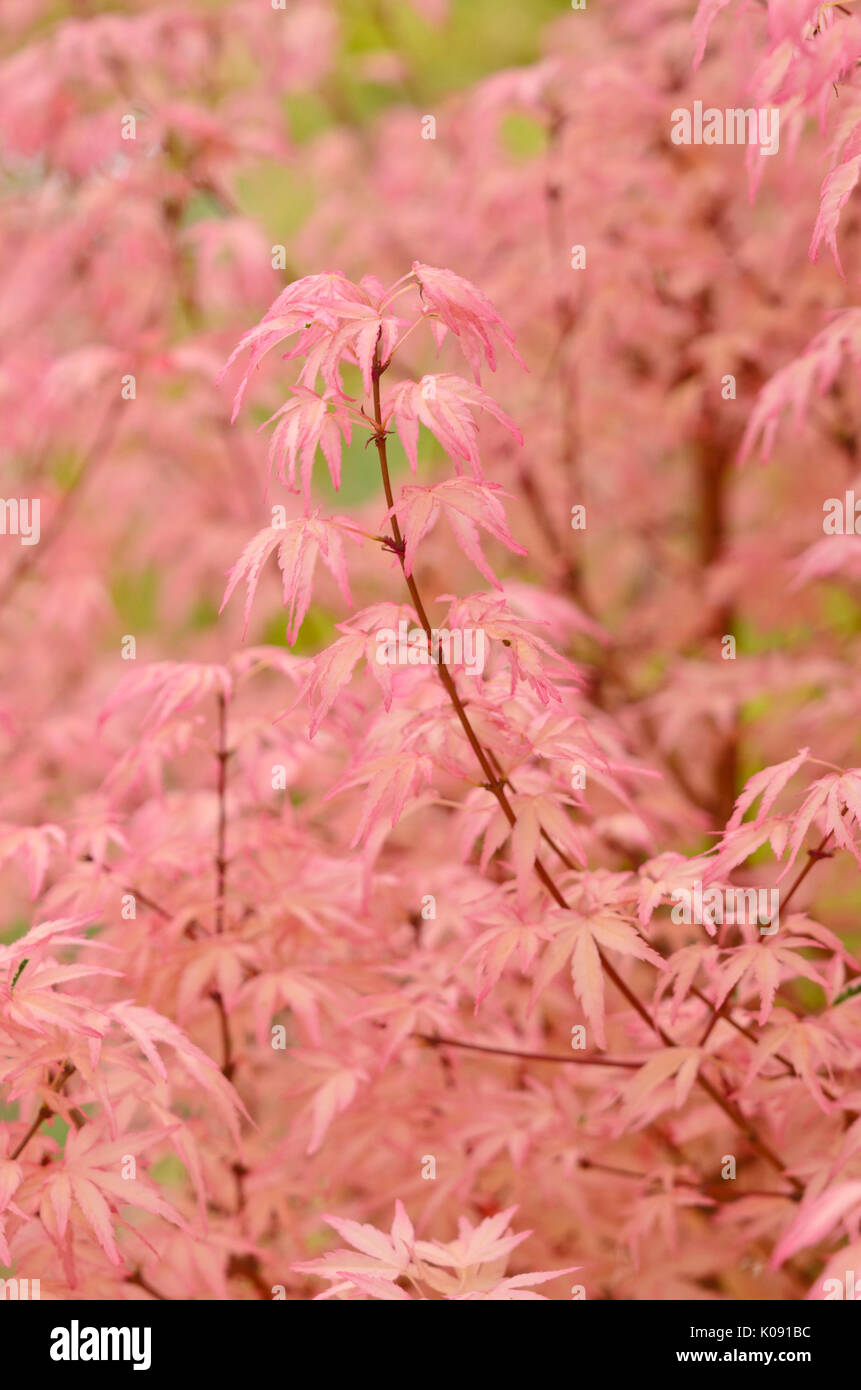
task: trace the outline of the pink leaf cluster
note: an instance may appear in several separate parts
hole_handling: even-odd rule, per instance
[[[102,7],[15,0],[0,42],[0,248],[0,456],[0,1277],[38,1279],[46,1300],[822,1300],[861,1286],[861,956],[856,906],[861,865],[860,311],[851,292],[858,279],[861,19],[846,5],[702,0],[693,15],[659,0],[616,0],[535,20],[533,61],[500,22],[498,71],[481,40],[482,8],[409,0],[409,19],[380,4],[357,40],[356,8],[337,0]],[[673,112],[699,104],[779,113],[780,149],[673,141]],[[443,92],[414,36],[439,29],[427,52],[462,42],[462,24],[476,25],[475,78]]]

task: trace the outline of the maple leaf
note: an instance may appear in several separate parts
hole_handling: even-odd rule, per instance
[[[521,972],[525,974],[531,967],[543,943],[552,939],[552,930],[537,923],[518,920],[512,912],[507,915],[513,919],[509,924],[489,928],[469,947],[462,959],[465,961],[477,955],[478,961],[476,992],[476,1014],[481,1003],[498,981],[509,962],[515,959]]]
[[[92,916],[79,916],[46,922],[32,928],[11,945],[0,948],[0,995],[4,1025],[14,1036],[20,1029],[29,1039],[29,1048],[33,1051],[33,1034],[42,1039],[64,1038],[67,1044],[79,1038],[91,1039],[97,1044],[110,1027],[108,1014],[83,996],[57,987],[98,974],[117,976],[120,972],[86,963],[60,964],[51,953],[58,946],[82,946],[111,951],[117,949],[81,935],[81,930],[93,924]]]
[[[329,1215],[323,1217],[354,1249],[328,1252],[323,1258],[292,1265],[297,1272],[313,1274],[336,1281],[325,1294],[317,1295],[318,1299],[358,1290],[376,1298],[400,1300],[411,1296],[393,1282],[411,1268],[414,1230],[402,1203],[396,1200],[395,1215],[389,1237],[371,1225]]]
[[[99,798],[91,804],[83,803],[75,818],[69,841],[70,854],[92,864],[100,870],[105,867],[112,846],[126,853],[130,852],[131,847],[126,836],[116,823],[114,815],[103,806]]]
[[[702,877],[703,884],[713,884],[724,881],[733,870],[766,844],[770,846],[776,859],[782,858],[789,839],[791,821],[787,818],[771,817],[742,823],[735,830],[725,829],[720,841],[707,861]]]
[[[781,791],[808,758],[810,748],[803,748],[794,757],[779,764],[768,767],[753,775],[747,782],[743,791],[736,800],[733,813],[727,824],[727,830],[733,830],[740,826],[745,813],[761,793],[762,800],[753,824],[758,825],[766,817]]]
[[[384,708],[389,711],[393,697],[393,667],[379,660],[380,645],[375,634],[338,624],[335,629],[344,634],[317,656],[305,664],[299,689],[291,709],[307,694],[313,712],[308,736],[313,738],[342,689],[351,681],[357,663],[364,658],[383,695]],[[356,619],[361,619],[366,614],[359,614]]]
[[[673,1108],[680,1109],[685,1103],[696,1080],[703,1053],[698,1047],[668,1047],[652,1056],[630,1081],[625,1090],[625,1101],[635,1113],[646,1109],[646,1103],[660,1087],[674,1077]]]
[[[365,762],[361,768],[348,773],[334,785],[325,797],[327,801],[351,787],[367,784],[368,789],[362,804],[361,818],[350,842],[350,848],[356,847],[382,815],[393,828],[401,817],[407,800],[416,796],[421,786],[431,782],[433,774],[433,761],[424,753],[409,750]]]
[[[582,1266],[573,1266],[550,1271],[540,1271],[507,1277],[497,1283],[487,1291],[475,1290],[465,1293],[454,1293],[447,1296],[450,1301],[546,1301],[546,1296],[534,1292],[530,1287],[579,1270]]]
[[[541,844],[542,832],[567,851],[583,866],[586,862],[586,854],[582,838],[563,806],[547,795],[519,793],[509,795],[509,803],[515,814],[513,825],[496,799],[484,798],[489,813],[484,818],[483,829],[476,830],[476,818],[467,821],[464,830],[464,845],[472,843],[478,833],[483,833],[481,868],[485,870],[492,857],[509,839],[519,907],[523,907],[529,894],[533,870]]]
[[[246,1119],[250,1117],[237,1092],[212,1059],[198,1047],[171,1021],[151,1008],[137,1005],[129,1001],[120,1001],[110,1005],[109,1014],[119,1028],[130,1036],[153,1067],[158,1076],[167,1079],[167,1070],[156,1046],[157,1042],[171,1047],[178,1063],[189,1075],[194,1083],[211,1097],[234,1135],[238,1140],[237,1109]]]
[[[510,690],[513,695],[520,681],[526,682],[535,692],[543,704],[562,700],[561,693],[547,672],[541,656],[546,656],[576,685],[582,685],[582,677],[577,667],[557,652],[544,638],[530,630],[530,623],[512,613],[505,599],[486,594],[475,594],[462,599],[454,599],[449,595],[442,595],[441,599],[452,599],[446,620],[448,627],[454,629],[472,626],[483,630],[489,642],[495,642],[511,672]]]
[[[259,429],[263,429],[274,420],[279,421],[270,440],[267,459],[270,473],[274,462],[280,479],[293,492],[301,492],[305,500],[306,510],[310,510],[310,489],[316,450],[320,447],[328,464],[333,487],[338,490],[341,484],[341,463],[342,441],[349,445],[352,432],[352,419],[348,412],[329,390],[321,395],[304,386],[293,386],[291,396]],[[297,464],[300,469],[300,486],[295,485]]]
[[[215,938],[192,943],[191,959],[181,972],[176,997],[177,1017],[182,1021],[213,988],[221,997],[226,1011],[229,1015],[233,1010],[244,981],[244,968],[250,969],[257,968],[258,952],[251,944],[231,939],[227,940]]]
[[[624,1226],[621,1233],[623,1239],[630,1243],[635,1263],[640,1262],[640,1247],[645,1241],[647,1251],[653,1247],[657,1239],[671,1252],[676,1253],[679,1245],[678,1234],[680,1212],[693,1208],[713,1209],[716,1205],[715,1200],[700,1192],[694,1192],[683,1187],[666,1184],[663,1191],[644,1194],[638,1201],[636,1210]]]
[[[199,703],[210,695],[217,693],[229,697],[233,688],[230,673],[225,666],[166,661],[147,664],[139,670],[132,670],[119,682],[113,694],[103,707],[98,722],[103,725],[119,708],[144,695],[155,695],[141,725],[144,732],[154,733],[175,716]]]
[[[465,1216],[458,1219],[459,1236],[450,1243],[417,1241],[412,1224],[400,1200],[396,1202],[394,1219],[389,1236],[370,1225],[325,1214],[324,1218],[354,1249],[329,1252],[321,1258],[292,1266],[299,1272],[314,1274],[333,1281],[328,1293],[317,1297],[347,1295],[354,1289],[382,1299],[411,1297],[394,1282],[405,1277],[418,1287],[424,1284],[448,1299],[475,1299],[501,1301],[543,1297],[529,1292],[529,1285],[538,1284],[574,1271],[577,1267],[500,1278],[508,1254],[532,1233],[506,1231],[516,1207],[512,1207],[482,1221],[476,1228]]]
[[[790,585],[790,589],[798,589],[811,580],[841,573],[847,578],[856,579],[861,573],[861,536],[851,534],[847,535],[827,535],[804,551],[797,561],[795,577]]]
[[[122,753],[106,777],[101,789],[107,798],[120,796],[144,784],[152,795],[158,795],[162,787],[166,765],[188,750],[195,734],[195,721],[191,719],[182,721],[175,720],[148,735],[142,735],[137,742]]]
[[[550,1278],[569,1271],[542,1272],[532,1280],[529,1275],[516,1276],[506,1291],[500,1282],[509,1255],[531,1232],[510,1233],[507,1228],[517,1207],[513,1206],[484,1219],[477,1227],[465,1216],[458,1219],[459,1238],[448,1243],[416,1241],[414,1248],[417,1272],[422,1281],[448,1299],[474,1293],[480,1296],[491,1295],[496,1292],[503,1300],[525,1284],[542,1281],[544,1273]]]
[[[237,586],[244,579],[246,587],[243,638],[246,632],[252,604],[263,566],[270,555],[276,551],[283,584],[283,601],[288,610],[287,639],[291,646],[295,643],[311,602],[314,572],[317,561],[321,556],[348,604],[353,605],[342,547],[340,519],[318,520],[318,508],[313,516],[292,520],[283,527],[268,527],[259,532],[248,542],[230,573],[219,613],[223,610]]]
[[[591,918],[575,912],[561,911],[552,915],[556,931],[552,944],[545,950],[534,978],[529,1008],[530,1012],[539,996],[565,965],[569,963],[575,992],[594,1031],[597,1047],[605,1048],[603,971],[599,953],[599,947],[650,962],[662,971],[666,963],[638,934],[634,928],[620,917],[606,912]]]
[[[692,33],[696,46],[693,61],[693,66],[696,70],[700,65],[704,56],[711,28],[716,18],[732,0],[699,0],[698,6],[691,25]]]
[[[483,293],[467,280],[451,271],[416,262],[412,266],[412,272],[419,286],[425,313],[438,316],[442,330],[436,334],[439,345],[447,329],[458,337],[463,351],[473,371],[476,383],[480,381],[480,367],[483,357],[492,370],[496,370],[496,359],[492,334],[498,337],[517,362],[525,368],[525,364],[514,346],[513,333]]]
[[[638,919],[641,926],[646,927],[659,904],[674,896],[681,890],[690,891],[697,881],[703,881],[711,863],[703,856],[693,859],[669,851],[652,859],[641,866],[638,872]]]
[[[808,961],[793,950],[792,946],[810,946],[816,943],[802,937],[787,937],[778,946],[773,939],[759,941],[754,945],[732,948],[724,953],[725,958],[715,975],[718,991],[714,1006],[718,1010],[735,986],[756,988],[760,996],[760,1009],[757,1022],[760,1028],[766,1023],[771,1013],[776,992],[782,979],[795,977],[801,975],[820,985],[826,984],[819,971]]]
[[[60,1246],[65,1240],[72,1201],[76,1204],[112,1264],[120,1265],[121,1257],[115,1243],[112,1216],[121,1206],[132,1205],[159,1216],[188,1231],[187,1223],[156,1191],[136,1179],[126,1178],[115,1170],[128,1153],[135,1154],[163,1138],[163,1131],[125,1135],[113,1144],[99,1144],[97,1135],[90,1126],[79,1130],[71,1129],[67,1136],[60,1170],[31,1180],[27,1188],[41,1188],[40,1216],[46,1228]]]
[[[413,1226],[401,1201],[396,1199],[394,1216],[390,1235],[386,1236],[371,1225],[324,1214],[323,1218],[353,1248],[383,1263],[385,1267],[400,1271],[406,1268],[414,1244],[415,1236]]]
[[[799,429],[814,392],[823,396],[834,383],[846,359],[861,372],[861,309],[851,308],[836,314],[829,325],[812,340],[802,355],[774,374],[760,392],[749,418],[739,450],[739,461],[743,462],[750,454],[757,439],[761,435],[761,455],[767,459],[771,452],[781,412],[791,406],[795,428]]]
[[[66,843],[66,834],[59,826],[48,823],[34,827],[20,827],[6,823],[0,825],[0,865],[11,859],[18,859],[22,864],[26,873],[31,899],[35,899],[40,892],[47,872],[52,849],[62,850]]]
[[[252,374],[269,351],[279,342],[299,332],[299,339],[287,354],[287,358],[308,357],[299,381],[312,388],[317,375],[321,374],[328,389],[340,396],[344,395],[337,372],[338,364],[344,358],[358,362],[363,374],[366,392],[370,392],[370,371],[378,335],[382,333],[383,351],[388,354],[396,339],[400,321],[375,310],[365,289],[349,280],[340,272],[308,276],[291,283],[275,300],[258,325],[243,336],[219,375],[219,381],[242,351],[251,348],[248,365],[235,395],[231,420],[236,419]]]
[[[328,1073],[326,1079],[316,1088],[309,1104],[311,1123],[311,1133],[305,1152],[308,1157],[318,1152],[334,1119],[348,1107],[355,1097],[360,1083],[369,1080],[367,1071],[361,1066],[345,1066],[341,1060],[322,1053],[308,1053],[293,1051],[296,1057],[311,1067]]]
[[[8,944],[0,944],[0,966],[6,965],[11,969],[18,964],[23,957],[30,959],[40,958],[54,947],[61,945],[82,945],[112,949],[81,934],[85,928],[92,926],[96,919],[93,915],[81,915],[44,922],[34,926],[16,940]]]
[[[543,831],[552,841],[570,852],[581,865],[585,866],[586,856],[582,840],[566,811],[559,802],[545,795],[530,796],[519,792],[509,797],[517,820],[511,831],[511,852],[520,902],[525,902],[528,886],[539,851]],[[489,846],[486,835],[484,850],[485,855]]]
[[[719,948],[716,943],[706,942],[699,942],[677,949],[666,963],[666,967],[659,981],[656,996],[657,1004],[672,985],[673,993],[673,1000],[670,1012],[670,1022],[675,1023],[686,1000],[698,972],[702,968],[705,973],[711,976],[718,957]]]
[[[849,833],[848,825],[861,825],[861,769],[852,768],[843,773],[830,774],[812,784],[802,805],[793,819],[793,826],[789,842],[790,856],[777,882],[789,872],[800,850],[810,826],[818,815],[823,814],[825,829],[832,834],[837,845],[848,850],[861,866],[861,850]]]
[[[798,1019],[784,1009],[776,1008],[772,1014],[770,1026],[759,1042],[751,1058],[748,1070],[739,1090],[746,1090],[768,1061],[778,1053],[788,1058],[798,1076],[802,1078],[809,1093],[823,1113],[831,1113],[833,1105],[824,1094],[818,1072],[822,1067],[831,1080],[830,1069],[832,1065],[845,1067],[851,1064],[852,1055],[846,1045],[834,1031],[818,1019]]]
[[[794,1218],[775,1247],[771,1262],[772,1268],[778,1268],[800,1250],[818,1243],[827,1237],[838,1222],[845,1221],[850,1232],[850,1240],[858,1240],[861,1217],[861,1181],[855,1180],[831,1185],[809,1200],[803,1200]]]
[[[816,261],[820,243],[824,240],[832,252],[840,274],[846,280],[837,249],[836,234],[841,212],[857,184],[861,170],[861,154],[856,154],[839,165],[828,174],[823,183],[820,198],[820,206],[809,249],[810,261]]]
[[[351,1023],[364,1019],[384,1020],[386,1031],[385,1043],[379,1054],[379,1067],[382,1071],[407,1038],[417,1033],[442,1032],[450,1020],[450,1004],[454,992],[452,986],[440,986],[434,978],[429,981],[425,978],[404,984],[402,973],[398,971],[399,992],[392,994],[374,994],[369,1001],[351,1013],[347,1021]]]
[[[500,496],[511,496],[498,485],[482,483],[464,478],[454,478],[433,486],[423,487],[409,485],[402,488],[400,498],[386,514],[386,518],[396,515],[405,541],[404,572],[409,577],[412,573],[417,546],[435,525],[441,514],[445,515],[462,549],[486,578],[498,589],[502,586],[485,559],[480,546],[478,528],[482,528],[513,552],[524,556],[527,552],[515,542],[509,531]]]
[[[458,1238],[448,1243],[419,1241],[415,1243],[415,1253],[423,1262],[457,1270],[465,1270],[470,1267],[494,1262],[505,1257],[530,1235],[531,1231],[515,1233],[506,1231],[517,1208],[516,1204],[486,1219],[476,1226],[465,1216],[458,1219]]]
[[[119,976],[121,972],[89,964],[59,965],[50,959],[36,960],[26,957],[26,970],[22,965],[10,987],[10,995],[4,1013],[7,1024],[27,1029],[46,1038],[52,1029],[63,1028],[71,1035],[83,1035],[97,1040],[105,1031],[103,1011],[96,1009],[83,995],[56,988],[75,980],[104,975]]]
[[[413,473],[417,471],[418,426],[420,421],[434,435],[455,463],[459,473],[461,460],[469,464],[476,479],[481,480],[482,475],[477,443],[477,426],[470,409],[480,409],[490,414],[510,432],[522,446],[523,436],[515,424],[493,399],[476,386],[453,374],[424,375],[419,382],[401,381],[387,394],[383,402],[383,421],[385,426],[394,421]]]
[[[383,314],[369,303],[338,302],[334,307],[339,321],[328,331],[316,334],[316,343],[305,334],[287,357],[306,356],[306,361],[299,380],[312,387],[319,373],[329,391],[344,395],[339,375],[339,364],[344,360],[356,363],[360,369],[366,395],[371,394],[373,364],[378,341],[382,359],[386,358],[394,346],[403,321],[396,317]],[[329,329],[328,317],[324,322],[324,328]]]

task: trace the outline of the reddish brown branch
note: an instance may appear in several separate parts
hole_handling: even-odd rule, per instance
[[[414,576],[406,574],[405,545],[396,513],[387,456],[386,434],[381,405],[380,378],[387,365],[382,364],[378,337],[372,372],[372,382],[375,432],[372,437],[377,448],[384,490],[391,518],[392,538],[391,548],[398,556],[405,581],[418,617],[429,643],[432,643],[432,629]],[[438,661],[435,669],[448,695],[461,726],[482,770],[489,789],[497,800],[510,826],[516,826],[516,817],[502,784],[472,726],[451,674],[444,662]],[[803,1190],[799,1181],[786,1173],[786,1166],[777,1154],[758,1135],[739,1107],[699,1071],[696,1083],[745,1136],[754,1151],[785,1177],[798,1192]],[[655,1020],[599,949],[598,953],[603,971],[630,1005],[668,1049],[677,1045]],[[540,860],[536,858],[533,866],[537,877],[557,905],[568,911],[569,904]]]

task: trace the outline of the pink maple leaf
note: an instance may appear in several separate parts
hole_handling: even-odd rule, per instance
[[[375,633],[368,633],[342,624],[336,629],[344,634],[317,656],[304,665],[300,688],[290,708],[292,709],[307,694],[313,712],[309,732],[312,739],[341,691],[351,680],[357,663],[364,657],[369,671],[380,686],[386,711],[390,708],[393,696],[392,666],[379,661],[380,646]]]
[[[779,764],[768,767],[753,775],[748,781],[744,790],[737,798],[732,816],[727,823],[727,830],[734,830],[740,826],[745,813],[760,794],[763,793],[759,811],[753,823],[757,826],[766,817],[781,791],[805,762],[810,752],[809,748],[803,748],[794,757]]]
[[[591,917],[568,911],[554,914],[556,930],[553,942],[545,951],[533,979],[530,1009],[566,963],[570,969],[575,992],[594,1031],[597,1045],[603,1049],[606,1045],[604,1022],[604,983],[599,948],[649,961],[658,969],[664,970],[664,960],[648,945],[631,925],[618,916],[607,912]]]
[[[232,421],[236,418],[252,373],[271,349],[286,338],[300,333],[299,340],[286,355],[289,359],[304,355],[307,359],[300,378],[304,385],[313,388],[317,375],[321,374],[327,387],[336,394],[344,395],[336,369],[343,358],[358,363],[366,381],[366,390],[370,392],[370,370],[378,335],[382,332],[383,352],[389,351],[396,340],[399,321],[390,317],[384,318],[374,307],[367,291],[338,272],[308,276],[292,283],[277,297],[259,324],[244,335],[220,373],[220,380],[240,352],[251,348],[249,362],[234,398]]]
[[[475,477],[481,479],[481,468],[477,445],[477,426],[471,410],[481,409],[490,414],[523,445],[523,436],[509,416],[479,387],[454,374],[424,375],[419,382],[405,381],[398,383],[383,400],[383,420],[386,425],[394,421],[413,473],[417,470],[418,425],[420,421],[434,435],[453,460],[460,473],[461,460],[469,464]]]
[[[61,1168],[30,1180],[28,1187],[41,1188],[40,1216],[47,1229],[59,1245],[64,1243],[72,1204],[74,1200],[112,1264],[121,1264],[121,1257],[114,1240],[113,1215],[121,1206],[132,1205],[157,1215],[188,1231],[187,1223],[156,1191],[139,1180],[123,1177],[116,1169],[127,1153],[137,1153],[163,1137],[163,1131],[125,1135],[117,1142],[100,1145],[95,1127],[85,1126],[80,1130],[71,1129],[67,1135]]]
[[[812,1199],[803,1202],[796,1215],[775,1247],[771,1263],[773,1268],[777,1268],[803,1248],[817,1244],[828,1236],[838,1222],[845,1221],[852,1231],[851,1239],[857,1239],[859,1222],[861,1218],[861,1181],[855,1180],[831,1185]]]
[[[144,695],[153,697],[142,724],[142,730],[149,732],[156,731],[178,714],[194,706],[211,694],[231,695],[232,677],[225,666],[164,661],[147,664],[139,670],[132,670],[121,680],[100,713],[99,722],[103,723],[124,705]]]
[[[296,485],[296,467],[300,465],[301,491],[309,509],[311,480],[317,447],[321,448],[327,461],[333,486],[337,491],[341,483],[341,442],[350,443],[352,428],[351,416],[330,389],[321,395],[301,384],[293,386],[291,397],[259,429],[264,428],[274,420],[279,421],[270,440],[268,462],[270,471],[275,461],[279,478],[295,493],[300,490]]]
[[[11,859],[19,860],[25,870],[32,900],[37,897],[44,882],[52,852],[62,850],[66,843],[65,833],[59,826],[47,823],[36,827],[21,827],[8,824],[0,824],[0,865]]]
[[[427,487],[409,485],[402,488],[400,498],[386,515],[396,515],[405,541],[405,573],[411,576],[418,544],[431,530],[441,515],[445,515],[461,547],[484,576],[499,589],[501,585],[484,557],[479,540],[478,528],[483,529],[515,553],[523,555],[527,553],[510,535],[500,496],[511,496],[496,484],[488,484],[464,478],[455,478]]]
[[[248,542],[230,573],[220,612],[224,609],[236,587],[244,578],[246,587],[243,636],[246,632],[253,599],[263,566],[270,555],[275,551],[282,575],[284,604],[288,609],[287,640],[291,645],[295,643],[311,602],[314,571],[319,556],[330,571],[347,603],[352,604],[342,542],[342,530],[337,518],[327,521],[318,519],[319,508],[312,516],[293,520],[284,526],[264,528]]]
[[[836,235],[841,212],[857,184],[861,170],[861,154],[857,154],[840,164],[827,175],[822,186],[820,206],[809,249],[810,261],[816,261],[820,243],[824,240],[832,252],[840,274],[845,279],[837,248]]]
[[[463,351],[473,371],[475,381],[480,382],[480,366],[483,358],[492,370],[497,369],[493,337],[497,337],[522,367],[526,366],[514,346],[514,334],[483,293],[467,280],[450,270],[433,267],[415,261],[411,269],[419,286],[426,314],[437,315],[443,328],[436,335],[439,343],[448,329],[459,339]]]

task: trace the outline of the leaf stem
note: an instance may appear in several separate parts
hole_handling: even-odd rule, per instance
[[[224,927],[225,901],[228,862],[226,855],[226,829],[227,825],[226,804],[227,763],[230,753],[227,744],[227,699],[221,690],[217,695],[218,713],[218,742],[216,751],[218,812],[215,857],[216,898],[215,905],[215,934],[222,934]],[[222,994],[217,989],[212,991],[212,997],[218,1011],[222,1042],[223,1061],[221,1069],[226,1079],[232,1082],[235,1066],[229,1020]]]

